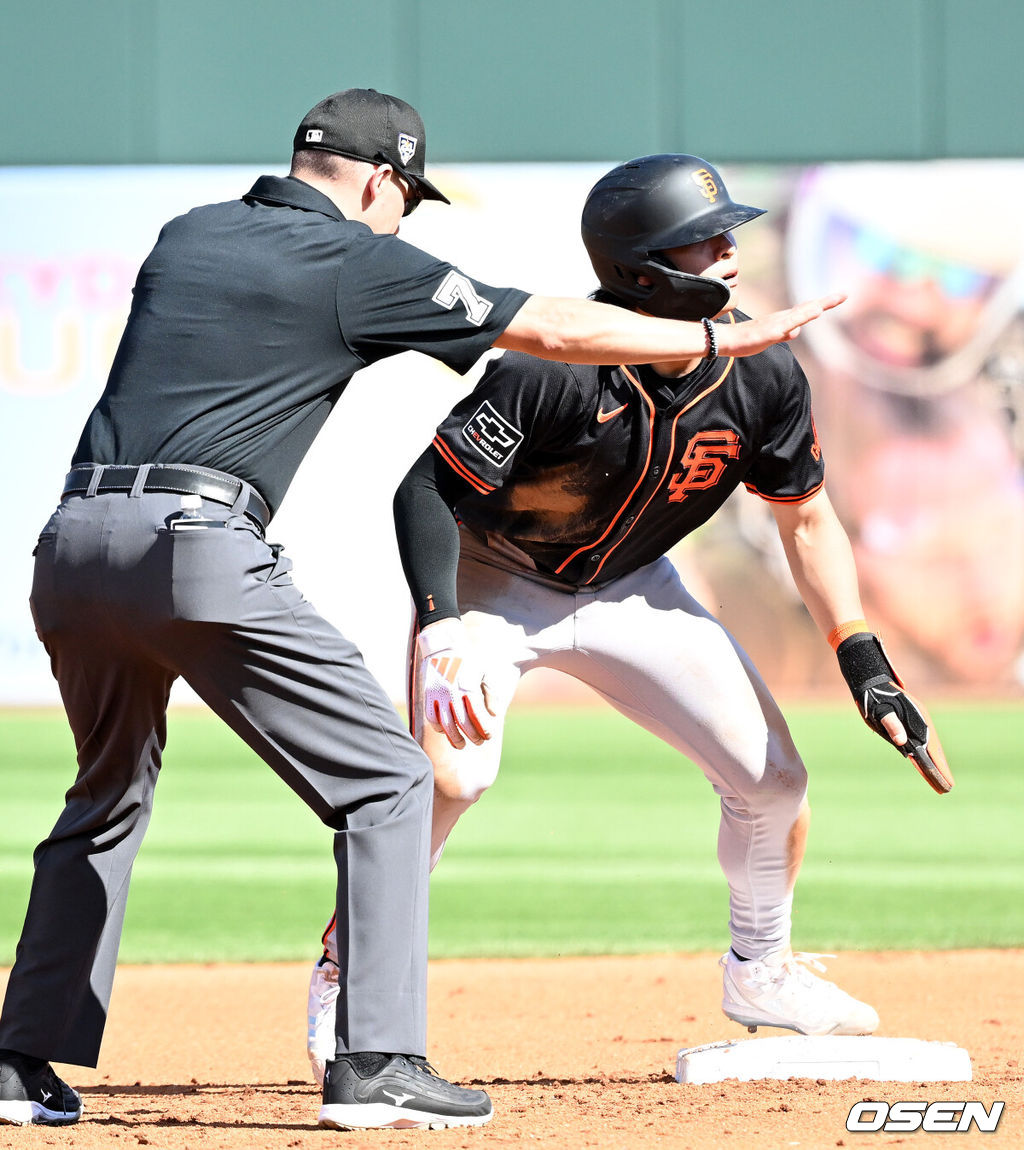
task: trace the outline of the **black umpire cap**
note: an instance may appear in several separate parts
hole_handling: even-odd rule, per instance
[[[294,136],[293,151],[320,150],[375,164],[387,163],[406,179],[424,199],[451,203],[424,175],[425,149],[425,130],[421,117],[411,105],[395,97],[370,89],[351,88],[331,95],[312,108],[303,119]]]

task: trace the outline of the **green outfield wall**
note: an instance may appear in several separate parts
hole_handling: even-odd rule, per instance
[[[301,114],[326,93],[348,86],[373,86],[403,96],[424,112],[432,161],[607,160],[659,150],[687,150],[728,162],[1024,156],[1024,77],[1017,58],[1024,35],[1024,6],[1005,0],[734,0],[728,6],[695,0],[408,0],[288,0],[6,0],[0,46],[0,161],[2,165],[257,162],[281,155]]]

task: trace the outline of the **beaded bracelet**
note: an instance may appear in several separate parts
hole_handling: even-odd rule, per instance
[[[714,325],[711,319],[704,317],[701,321],[707,337],[708,347],[705,358],[714,359],[718,357],[718,345]]]

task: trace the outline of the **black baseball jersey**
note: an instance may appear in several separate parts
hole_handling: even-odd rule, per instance
[[[518,353],[508,353],[489,367],[476,389],[455,408],[438,429],[432,446],[472,490],[460,498],[455,511],[468,529],[502,550],[519,554],[526,563],[573,586],[607,582],[656,559],[709,519],[740,483],[768,501],[801,502],[823,485],[824,467],[811,412],[810,391],[804,374],[788,346],[778,345],[750,358],[705,360],[684,378],[667,379],[648,367],[599,367],[549,363]]]
[[[275,511],[299,464],[357,368],[405,350],[419,350],[463,373],[492,345],[527,298],[526,292],[488,287],[395,236],[374,234],[363,222],[347,220],[327,196],[298,179],[263,176],[241,200],[197,208],[166,224],[135,285],[131,312],[105,390],[89,418],[72,462],[136,464],[151,462],[197,464],[225,471],[251,483]]]

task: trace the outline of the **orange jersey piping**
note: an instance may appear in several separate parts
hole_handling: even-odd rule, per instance
[[[609,534],[628,506],[633,496],[642,484],[650,465],[653,448],[654,405],[637,378],[623,365],[619,365],[627,378],[637,389],[648,406],[649,418],[649,440],[646,460],[641,474],[626,500],[611,520],[603,533],[596,541],[580,547],[570,555],[555,569],[559,575],[569,563],[581,554],[599,545]]]
[[[792,504],[799,504],[807,501],[820,492],[824,486],[824,479],[813,488],[804,494],[792,496],[773,496],[765,495],[750,484],[743,484],[748,491],[769,503]]]
[[[327,948],[329,935],[335,929],[337,916],[335,911],[332,915],[322,935],[322,943],[325,953]]]
[[[458,475],[469,483],[481,494],[492,494],[495,488],[477,477],[456,458],[450,449],[439,436],[435,436],[432,444],[446,462]]]
[[[663,477],[635,517],[633,522],[620,540],[605,553],[592,576],[585,581],[591,583],[598,575],[609,557],[628,537],[654,498],[663,486],[671,471],[671,462],[675,454],[675,439],[678,420],[704,398],[719,387],[731,371],[735,361],[734,357],[729,359],[720,376],[708,387],[683,407],[673,419],[668,458],[669,462],[665,469]],[[628,371],[625,373],[632,379]]]

